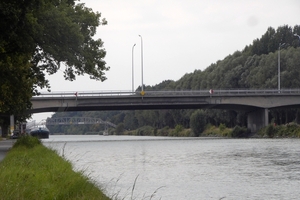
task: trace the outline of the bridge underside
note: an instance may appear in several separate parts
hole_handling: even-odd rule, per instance
[[[194,104],[179,104],[173,103],[175,104],[140,104],[134,106],[130,104],[108,105],[88,105],[82,106],[78,105],[77,107],[52,107],[36,109],[31,110],[32,113],[45,112],[56,112],[79,111],[92,111],[90,110],[96,111],[119,110],[147,110],[160,109],[158,110],[167,109],[212,109],[235,110],[239,110],[244,111],[250,113],[248,116],[248,128],[250,128],[251,132],[256,132],[260,128],[264,126],[262,125],[267,123],[265,122],[261,122],[257,119],[261,119],[263,117],[256,117],[262,113],[257,112],[258,108],[253,106],[238,105],[222,104],[199,104],[200,103]]]
[[[295,107],[299,107],[300,97],[295,95],[284,96],[279,93],[277,93],[272,96],[262,95],[245,96],[233,95],[217,96],[213,95],[209,96],[199,96],[195,95],[187,96],[145,96],[143,97],[134,95],[122,96],[106,96],[98,97],[94,96],[71,97],[59,97],[47,98],[41,97],[33,99],[33,108],[27,112],[29,113],[52,112],[80,111],[96,111],[119,110],[131,110],[174,109],[216,109],[233,110],[237,111],[240,110],[248,113],[248,127],[253,132],[255,132],[269,123],[268,114],[268,109],[276,108]]]
[[[164,109],[213,109],[234,110],[240,110],[248,112],[258,109],[256,108],[258,107],[239,105],[229,105],[221,104],[223,105],[201,104],[174,104],[170,105],[170,104],[166,105],[162,104],[155,104],[151,105],[147,104],[148,105],[135,105],[137,106],[129,105],[97,105],[93,106],[91,105],[87,106],[69,107],[57,107],[39,108],[33,109],[28,112],[32,113],[51,112],[56,112],[77,111],[98,111],[119,110],[143,110]]]

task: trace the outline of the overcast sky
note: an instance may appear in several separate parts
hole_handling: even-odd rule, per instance
[[[268,27],[276,28],[283,25],[295,26],[300,24],[300,0],[294,0],[178,0],[81,0],[80,3],[84,3],[95,12],[99,12],[109,23],[105,26],[100,26],[95,37],[103,40],[107,54],[105,60],[110,69],[106,74],[107,80],[103,82],[89,80],[89,76],[79,77],[73,82],[65,81],[61,72],[48,77],[50,81],[52,91],[101,91],[132,90],[132,64],[134,65],[134,88],[136,89],[141,83],[141,39],[140,34],[143,40],[143,81],[145,85],[155,85],[165,80],[179,80],[185,73],[190,73],[197,69],[203,70],[211,64],[223,59],[237,50],[242,50],[247,45],[251,44],[254,39],[259,38],[266,32]],[[38,121],[52,115],[50,113],[34,114],[33,119]],[[132,63],[132,48],[135,43],[133,56],[135,61]]]

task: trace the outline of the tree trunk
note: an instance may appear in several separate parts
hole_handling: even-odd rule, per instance
[[[8,130],[9,126],[5,124],[1,124],[0,127],[1,125],[2,136],[3,138],[7,137],[8,133]]]

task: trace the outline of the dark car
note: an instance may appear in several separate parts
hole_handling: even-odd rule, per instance
[[[11,134],[10,139],[17,139],[20,135],[19,131],[18,130],[14,130],[12,136]]]

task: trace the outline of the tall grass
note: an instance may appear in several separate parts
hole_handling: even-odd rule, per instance
[[[45,147],[41,143],[37,138],[30,137],[28,136],[17,140],[17,141],[5,158],[0,164],[0,199],[58,199],[64,200],[73,199],[91,199],[108,200],[109,198],[105,196],[95,183],[90,181],[82,172],[73,172],[71,163],[58,156],[56,152]]]

